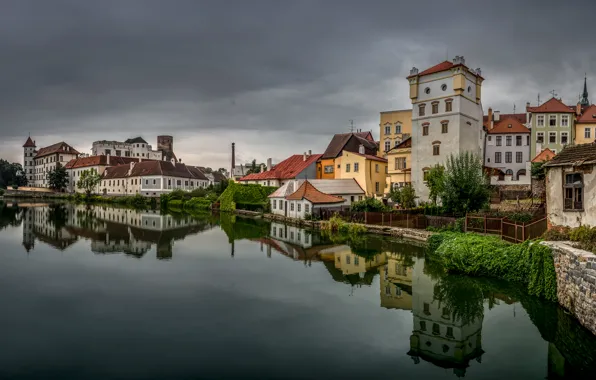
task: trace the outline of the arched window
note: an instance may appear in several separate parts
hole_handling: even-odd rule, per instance
[[[508,175],[513,176],[513,171],[511,169],[507,169],[505,174]]]
[[[517,173],[517,177],[519,178],[521,176],[525,176],[526,174],[526,170],[524,169],[520,169]]]

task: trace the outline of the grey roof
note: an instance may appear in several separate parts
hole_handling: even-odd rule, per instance
[[[142,143],[147,144],[147,142],[141,137],[136,137],[134,138],[133,138],[125,140],[125,143],[131,143],[129,144],[136,143]]]
[[[361,187],[355,179],[309,179],[308,181],[318,190],[323,193],[331,195],[364,195],[365,191]],[[289,181],[272,193],[269,197],[274,198],[285,197],[294,193],[302,184],[305,180],[295,180],[293,181]]]

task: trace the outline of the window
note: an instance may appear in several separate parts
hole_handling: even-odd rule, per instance
[[[116,150],[115,152],[116,156],[121,156],[121,150]]]
[[[448,112],[452,112],[452,106],[453,102],[450,100],[446,100],[445,105],[445,111]]]
[[[430,310],[430,304],[425,302],[424,304],[423,302],[423,311],[425,315],[431,315]]]
[[[387,295],[391,295],[391,289],[390,285],[386,285],[385,290],[385,294]]]
[[[496,146],[502,146],[502,136],[496,136]]]
[[[447,85],[445,84],[444,83],[441,87],[442,91],[446,91],[447,89]]]
[[[570,173],[565,175],[564,194],[564,210],[583,210],[583,174],[579,173]]]
[[[489,142],[492,141],[492,136],[488,136],[488,140]]]
[[[429,87],[425,88],[425,94],[430,94],[431,91]]]
[[[294,202],[291,202],[290,205],[290,211],[294,211]]]
[[[506,152],[505,155],[505,163],[511,163],[512,161],[512,152]]]
[[[557,115],[549,115],[549,126],[554,127],[552,126],[556,126],[557,122]]]
[[[277,201],[278,200],[273,200],[272,203],[272,209],[276,209]],[[274,228],[275,230],[275,227]]]
[[[564,145],[568,144],[568,132],[561,132],[561,144]]]
[[[385,148],[385,152],[389,151],[391,148],[391,142],[387,140],[387,142],[386,140],[384,144]]]
[[[111,149],[106,149],[105,152],[106,155],[111,155]]]
[[[523,159],[523,153],[521,152],[516,152],[516,163],[522,163]]]
[[[188,186],[189,185],[189,181],[185,181],[185,186]],[[154,183],[155,185],[155,180]]]
[[[350,196],[350,201],[353,202],[354,202],[355,199],[354,196]]]
[[[530,145],[530,135],[527,135],[526,138],[526,145]]]
[[[297,211],[300,212],[301,212],[301,203],[298,203],[297,206]]]
[[[433,155],[435,155],[435,156],[440,154],[440,145],[436,144],[434,145],[433,146]]]
[[[512,144],[512,136],[506,136],[506,146],[511,146]]]
[[[429,126],[427,125],[423,125],[422,130],[422,135],[425,136],[429,134]]]
[[[516,136],[516,146],[522,146],[522,136]]]
[[[360,258],[356,257],[354,259],[354,265],[358,266],[359,264],[359,259]]]
[[[425,104],[421,104],[417,107],[419,107],[419,116],[424,116],[425,114]]]
[[[442,133],[448,133],[448,122],[444,122],[441,124],[442,128]]]
[[[350,172],[350,164],[346,164],[346,170],[345,168],[346,172],[346,173]]]
[[[350,264],[351,262],[351,258],[348,254],[348,256],[346,256],[346,264]]]
[[[180,180],[175,181],[177,182],[177,186],[181,186],[181,180]]]
[[[569,125],[569,115],[562,115],[561,118],[561,126],[564,127],[568,127]]]
[[[60,156],[59,158],[60,162],[63,162],[64,161],[63,156]]]
[[[471,94],[471,86],[468,86],[467,90],[469,94],[470,92]]]
[[[584,137],[587,138],[591,138],[591,128],[585,128],[584,131]]]
[[[399,158],[395,158],[395,170],[401,170],[406,168],[406,159],[405,157],[401,157]]]
[[[394,147],[397,147],[400,143],[400,142],[397,138],[394,143]]]
[[[549,143],[554,144],[552,143],[556,143],[556,132],[549,132]]]
[[[378,194],[380,188],[379,183],[380,182],[375,182],[375,190]]]
[[[359,163],[354,163],[354,172],[359,172]]]
[[[453,333],[453,327],[447,327],[446,337],[450,338],[454,338]]]
[[[537,136],[536,141],[538,143],[543,143],[544,141],[544,132],[537,132]]]
[[[537,118],[537,126],[540,127],[544,127],[545,117],[544,115],[538,115]]]
[[[156,183],[156,181],[154,178],[153,180],[153,185],[157,184]],[[187,183],[188,183],[188,182],[187,181]]]
[[[326,165],[324,168],[324,172],[327,173],[332,173],[334,172],[334,168],[333,165]]]
[[[509,170],[506,170],[505,175],[509,176],[513,176],[513,171],[511,169],[507,169]]]
[[[420,330],[422,331],[426,331],[426,321],[420,321]]]
[[[359,196],[358,197],[359,202],[360,201],[363,200],[363,196],[361,195]]]
[[[395,127],[395,132],[396,134],[400,134],[402,133],[401,130],[401,125],[399,124],[398,123]]]
[[[379,164],[375,164],[375,172],[378,173],[379,173]]]
[[[437,114],[438,112],[438,107],[439,103],[437,102],[433,102],[431,106],[432,106],[432,114]]]
[[[310,211],[310,206],[307,202],[307,204],[305,204],[305,213],[309,213]]]
[[[387,135],[391,134],[391,127],[388,125],[386,125],[385,128],[385,134]]]
[[[495,152],[495,163],[501,163],[502,155],[502,153],[500,152]]]

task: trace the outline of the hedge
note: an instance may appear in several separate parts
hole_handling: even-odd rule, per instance
[[[265,209],[269,203],[268,196],[276,190],[276,187],[270,187],[253,184],[239,184],[231,181],[228,186],[218,199],[221,211],[233,211],[238,208],[241,209]]]

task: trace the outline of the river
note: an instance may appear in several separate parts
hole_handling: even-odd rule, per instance
[[[593,378],[596,368],[596,339],[558,306],[526,295],[518,286],[501,282],[443,274],[442,268],[425,261],[423,246],[384,237],[368,236],[346,242],[294,227],[226,215],[197,217],[106,207],[0,201],[0,285],[2,345],[0,359],[0,379],[223,379],[234,378],[279,379],[446,379],[462,377],[473,379],[522,379]]]

